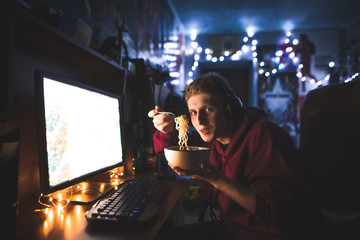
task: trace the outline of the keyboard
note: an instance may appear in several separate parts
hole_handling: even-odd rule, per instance
[[[155,201],[156,197],[156,188],[159,184],[159,180],[153,179],[138,179],[134,180],[128,180],[117,187],[119,188],[105,198],[100,200],[95,203],[85,216],[88,222],[141,222],[149,220],[156,216],[160,208],[159,204]]]

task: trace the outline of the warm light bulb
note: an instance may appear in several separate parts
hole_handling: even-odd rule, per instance
[[[63,207],[61,203],[60,202],[57,206],[57,210],[58,214],[62,212],[63,211]]]

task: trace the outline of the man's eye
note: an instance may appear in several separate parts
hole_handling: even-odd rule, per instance
[[[191,111],[190,114],[191,115],[195,115],[197,113],[195,111]]]
[[[205,109],[207,110],[206,111],[208,112],[212,112],[213,110],[213,108],[209,107]]]

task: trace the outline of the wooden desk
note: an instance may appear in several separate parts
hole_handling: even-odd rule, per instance
[[[68,240],[72,239],[77,240],[93,240],[97,239],[106,240],[116,239],[119,240],[124,239],[128,240],[137,239],[153,239],[184,192],[187,188],[189,183],[187,180],[182,179],[174,181],[163,181],[162,184],[165,190],[160,202],[160,213],[150,222],[143,226],[118,226],[94,227],[88,224],[84,213],[91,208],[91,205],[69,205],[64,211],[64,213],[58,213],[55,208],[52,214],[47,214],[40,212],[34,212],[37,205],[31,204],[19,207],[19,215],[17,219],[17,227],[16,240],[28,240],[32,239],[41,240],[45,240],[49,239],[54,240]]]

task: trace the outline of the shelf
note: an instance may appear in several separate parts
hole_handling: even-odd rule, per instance
[[[81,49],[82,51],[86,52],[91,55],[121,70],[125,70],[124,68],[114,61],[107,58],[96,51],[80,43],[73,38],[64,33],[37,17],[20,8],[15,9],[17,20],[17,28],[19,28],[23,31],[25,40],[31,40],[31,38],[38,40],[37,44],[40,45],[50,43],[49,39],[38,39],[41,35],[49,37],[53,40],[52,44],[64,44],[66,43],[72,45],[73,48]],[[38,34],[34,34],[33,30]],[[33,43],[36,44],[36,42]]]

